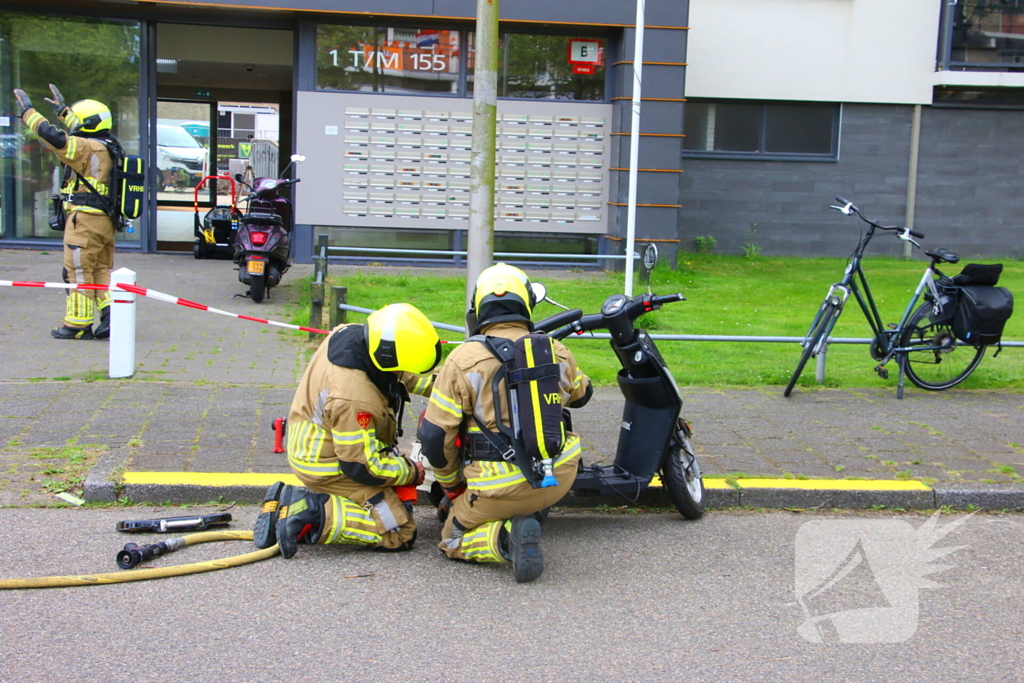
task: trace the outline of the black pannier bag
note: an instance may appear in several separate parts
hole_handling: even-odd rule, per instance
[[[976,285],[984,285],[993,286],[997,285],[1003,266],[1002,264],[967,264],[960,273],[952,278],[952,283],[959,286]]]
[[[1006,321],[1011,317],[1013,309],[1013,297],[1011,292],[1004,287],[981,285],[968,285],[961,288],[953,323],[953,332],[958,339],[975,347],[999,344]]]

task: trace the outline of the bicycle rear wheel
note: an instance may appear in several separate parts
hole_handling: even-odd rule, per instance
[[[812,355],[816,355],[820,340],[830,332],[838,312],[838,307],[829,301],[824,307],[816,323],[804,341],[804,347],[795,370],[784,391],[784,396],[788,397],[796,384],[807,362]]]
[[[900,337],[899,344],[903,348],[926,347],[905,352],[905,373],[912,383],[925,390],[937,391],[950,388],[964,381],[976,368],[985,353],[985,347],[976,348],[971,346],[958,345],[952,330],[950,318],[933,319],[933,305],[926,301],[914,312]]]

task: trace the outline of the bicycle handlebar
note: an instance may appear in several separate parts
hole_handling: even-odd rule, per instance
[[[885,226],[867,217],[861,212],[859,208],[847,199],[838,195],[834,198],[844,206],[832,206],[831,208],[838,210],[848,215],[856,215],[860,218],[874,227],[882,230],[893,231],[903,231],[911,237],[924,238],[925,234],[921,232],[901,226]]]

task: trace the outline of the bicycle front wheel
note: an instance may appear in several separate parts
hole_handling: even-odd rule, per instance
[[[804,341],[802,353],[794,372],[784,391],[784,396],[788,397],[796,384],[807,362],[812,355],[816,355],[821,341],[831,330],[838,312],[838,307],[830,302],[825,305],[817,321]]]
[[[951,321],[948,316],[941,320],[933,318],[933,304],[925,302],[914,312],[901,335],[899,342],[900,347],[911,349],[905,352],[905,371],[911,382],[922,389],[936,391],[948,389],[962,382],[974,371],[981,361],[985,351],[984,347],[977,348],[958,344],[952,330]]]

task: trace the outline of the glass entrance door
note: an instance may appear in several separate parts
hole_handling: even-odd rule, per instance
[[[155,182],[157,189],[157,249],[163,251],[191,251],[194,243],[194,233],[196,188],[204,177],[216,174],[216,165],[211,163],[211,149],[216,149],[215,103],[165,100],[158,100],[157,107]],[[216,201],[217,181],[209,180],[199,190],[198,195],[200,219]]]

